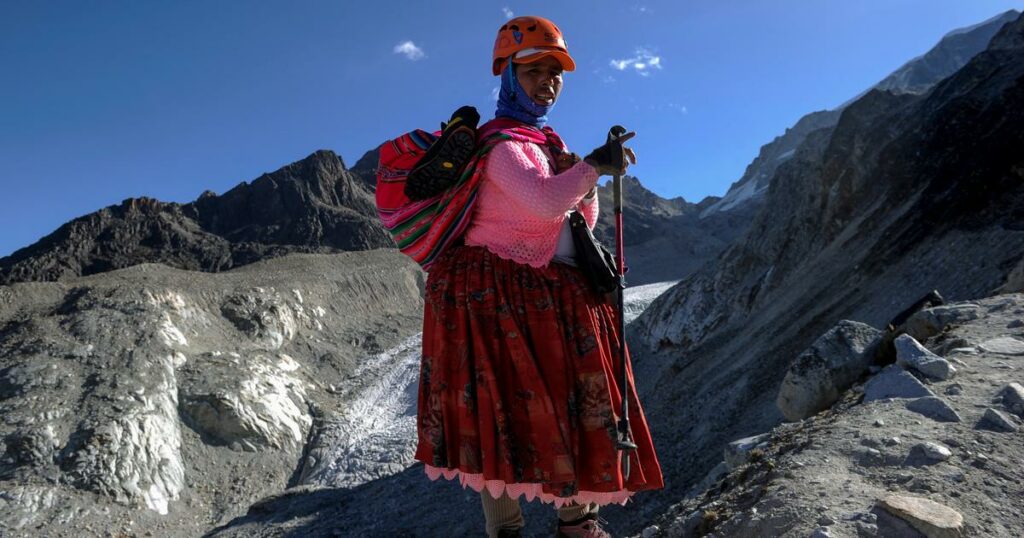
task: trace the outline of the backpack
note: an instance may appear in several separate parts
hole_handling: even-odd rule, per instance
[[[513,120],[499,118],[487,122],[478,129],[477,147],[472,157],[463,167],[455,183],[445,191],[426,199],[413,201],[405,193],[405,184],[409,174],[440,134],[416,129],[386,142],[381,146],[377,174],[376,203],[379,216],[384,227],[392,236],[400,251],[412,258],[427,272],[443,251],[461,237],[469,223],[488,154],[495,145],[506,140],[517,140],[543,144],[556,143],[564,148],[564,144],[548,127],[541,131]]]

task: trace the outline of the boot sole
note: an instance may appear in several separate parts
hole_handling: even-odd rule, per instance
[[[476,146],[475,131],[468,127],[457,127],[449,133],[445,133],[430,149],[421,161],[410,173],[406,181],[405,194],[412,200],[421,200],[436,195],[450,187],[455,183],[462,169],[472,156]]]

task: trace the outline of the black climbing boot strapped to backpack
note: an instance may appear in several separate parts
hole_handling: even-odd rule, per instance
[[[442,134],[430,147],[422,158],[408,175],[405,185],[405,194],[411,201],[422,200],[438,194],[452,186],[466,163],[470,160],[476,147],[476,130],[480,117],[476,109],[471,106],[463,106],[454,113],[447,124],[442,124]]]

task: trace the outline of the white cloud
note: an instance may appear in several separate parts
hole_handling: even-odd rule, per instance
[[[648,76],[652,70],[662,70],[661,57],[653,54],[651,51],[641,48],[637,48],[633,56],[625,59],[611,59],[609,65],[614,69],[622,72],[630,68],[642,76]]]
[[[513,12],[509,7],[506,6],[502,8],[503,15],[504,15],[506,19],[511,19],[515,16]]]
[[[679,111],[682,114],[688,114],[688,110],[686,106],[675,103],[668,103],[668,108]]]
[[[424,51],[410,40],[406,40],[394,46],[393,51],[396,54],[401,54],[411,61],[416,61],[425,57],[426,55]]]

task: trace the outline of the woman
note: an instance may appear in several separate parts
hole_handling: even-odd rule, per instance
[[[622,172],[635,157],[632,151],[610,141],[580,161],[544,123],[562,88],[564,72],[575,68],[558,27],[541,17],[519,17],[500,27],[494,50],[493,74],[502,76],[496,118],[480,128],[481,139],[501,129],[525,129],[536,136],[533,142],[515,138],[497,143],[486,157],[474,212],[462,245],[450,248],[432,266],[427,280],[419,402],[417,459],[425,463],[428,477],[455,479],[481,493],[488,536],[517,536],[524,523],[517,497],[535,498],[558,507],[558,536],[610,536],[600,528],[597,512],[599,505],[626,502],[635,491],[664,487],[645,418],[629,373],[630,419],[636,450],[630,454],[631,473],[624,481],[615,442],[621,392],[614,374],[620,370],[616,310],[589,286],[573,262],[574,251],[566,217],[572,209],[581,212],[592,229],[598,216],[597,177]]]

